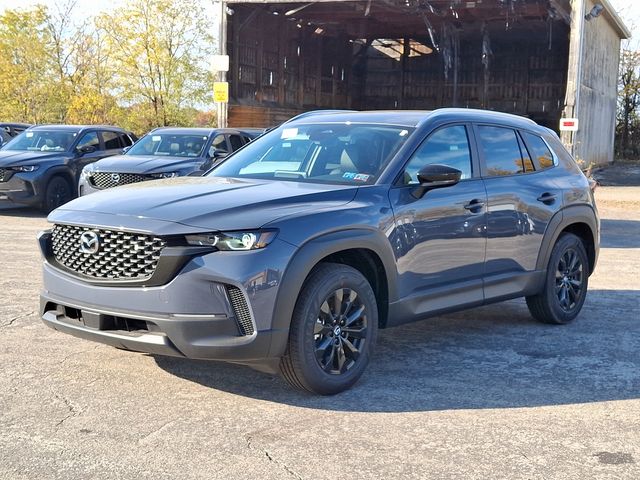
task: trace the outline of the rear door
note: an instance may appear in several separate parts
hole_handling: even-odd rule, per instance
[[[121,141],[120,134],[117,132],[105,130],[100,132],[103,143],[104,152],[103,153],[103,158],[106,157],[116,155],[121,153],[124,146]]]
[[[551,218],[561,207],[561,195],[552,173],[543,169],[538,159],[546,155],[553,165],[553,156],[541,137],[529,138],[529,134],[501,125],[476,125],[475,129],[482,166],[482,172],[487,192],[488,205],[487,218],[487,246],[485,284],[485,295],[487,299],[510,296],[526,289],[536,267],[538,255],[547,226]],[[524,138],[528,138],[526,145]]]
[[[455,306],[480,304],[483,300],[482,280],[483,276],[486,244],[486,192],[479,170],[472,139],[472,129],[468,123],[442,126],[430,134],[411,156],[397,185],[390,190],[390,201],[394,212],[395,224],[390,238],[397,260],[399,294],[411,312],[406,312],[418,316]],[[413,195],[418,184],[417,172],[428,164],[441,164],[453,167],[463,172],[462,180],[454,186],[429,190],[419,199]]]

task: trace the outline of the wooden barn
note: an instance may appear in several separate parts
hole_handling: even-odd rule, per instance
[[[572,149],[575,156],[588,164],[612,161],[620,40],[631,35],[607,0],[371,0],[349,1],[323,0],[296,2],[285,0],[226,0],[223,5],[221,32],[223,52],[230,55],[228,125],[271,127],[301,112],[314,109],[428,109],[451,106],[497,110],[526,116],[557,131],[561,118],[578,118],[577,132],[562,132],[563,141]]]

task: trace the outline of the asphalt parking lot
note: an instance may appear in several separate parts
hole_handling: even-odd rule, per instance
[[[479,478],[531,479],[640,478],[640,187],[601,187],[596,191],[603,225],[601,258],[582,314],[574,324],[559,327],[538,324],[531,319],[522,299],[380,332],[376,357],[360,383],[351,391],[326,399],[291,391],[282,380],[238,366],[158,357],[121,351],[57,333],[43,326],[37,314],[41,266],[34,235],[47,224],[43,216],[27,209],[0,210],[0,479],[194,479]]]

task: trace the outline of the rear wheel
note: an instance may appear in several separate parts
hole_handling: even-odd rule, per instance
[[[288,347],[280,365],[281,374],[293,387],[324,395],[336,394],[352,386],[360,377],[368,364],[377,335],[378,320],[376,298],[368,281],[358,270],[346,265],[327,263],[319,266],[311,273],[298,298],[292,319]]]
[[[553,249],[547,269],[544,289],[540,294],[526,298],[527,305],[533,317],[542,322],[554,324],[565,324],[574,320],[579,313],[585,301],[588,286],[589,266],[587,254],[581,239],[575,235],[566,233],[560,237]]]
[[[46,188],[45,195],[42,208],[44,212],[48,213],[71,200],[74,197],[69,183],[65,178],[58,176],[54,176],[49,182]]]

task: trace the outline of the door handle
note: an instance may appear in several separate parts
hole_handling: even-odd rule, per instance
[[[556,199],[557,195],[547,192],[546,192],[537,198],[537,200],[545,204],[550,205],[554,203]]]
[[[464,206],[464,208],[472,213],[477,213],[482,210],[483,206],[484,207],[485,203],[477,199],[473,199],[475,200],[472,200]]]

